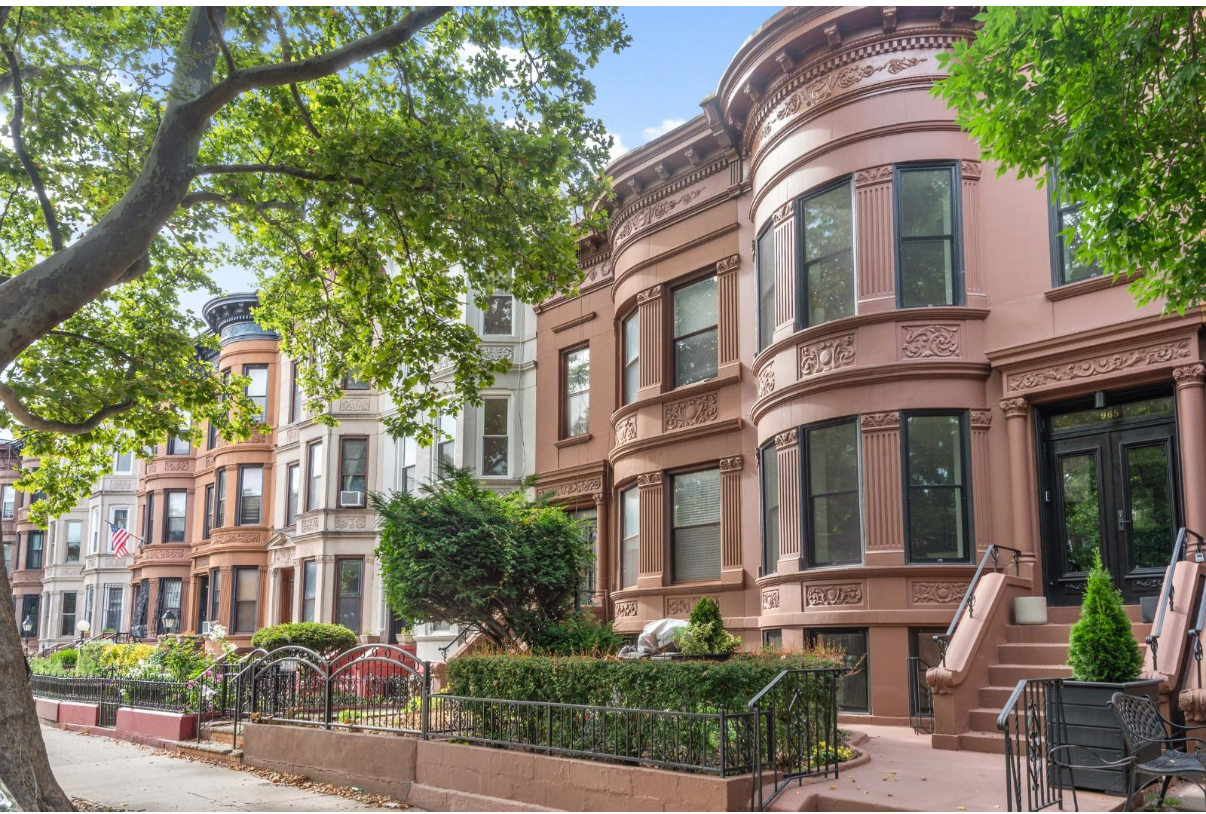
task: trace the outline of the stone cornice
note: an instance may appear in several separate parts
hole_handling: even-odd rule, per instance
[[[655,448],[699,439],[722,433],[739,432],[744,425],[743,419],[734,417],[700,424],[679,430],[674,430],[635,440],[614,449],[608,454],[608,460],[613,466],[619,461],[637,452]]]

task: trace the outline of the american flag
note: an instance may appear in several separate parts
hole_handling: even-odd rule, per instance
[[[127,545],[131,535],[123,528],[117,526],[110,522],[112,547],[112,551],[116,556],[123,557],[128,556]]]

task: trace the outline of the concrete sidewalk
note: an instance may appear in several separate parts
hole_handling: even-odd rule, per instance
[[[282,784],[275,784],[252,773],[169,756],[156,750],[106,738],[85,735],[43,725],[42,730],[54,774],[68,795],[114,809],[160,811],[388,811],[361,802]]]

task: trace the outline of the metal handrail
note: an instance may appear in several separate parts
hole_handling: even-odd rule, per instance
[[[1072,788],[1075,803],[1075,784],[1064,773],[1075,767],[1052,756],[1068,744],[1067,730],[1062,701],[1062,679],[1058,678],[1021,679],[1011,693],[996,722],[997,729],[1004,734],[1007,802],[1007,811],[1039,811],[1055,806],[1063,810],[1063,790],[1066,783]]]
[[[472,634],[480,631],[479,625],[474,624],[467,624],[458,631],[457,636],[445,646],[438,649],[442,656],[444,661],[447,661],[448,653],[462,641],[467,641]]]
[[[907,657],[910,708],[909,717],[911,728],[918,734],[932,731],[932,723],[928,728],[924,721],[933,720],[932,693],[924,679],[924,675],[931,666],[925,660],[918,656]],[[922,701],[923,695],[928,696],[929,704],[929,711],[922,710]]]
[[[1020,566],[1021,550],[1014,548],[992,544],[985,551],[967,588],[960,604],[946,632],[932,637],[940,648],[940,662],[944,668],[948,646],[956,631],[966,609],[970,618],[974,616],[975,591],[989,560],[992,560],[994,573],[1000,566],[999,560],[1000,552],[1005,551],[1012,552],[1015,574],[1020,575]]]
[[[1167,609],[1174,609],[1174,596],[1173,575],[1176,565],[1186,554],[1186,537],[1191,534],[1196,540],[1197,553],[1201,554],[1206,540],[1199,534],[1183,526],[1178,532],[1169,565],[1165,572],[1158,604],[1157,617],[1151,631],[1145,638],[1152,657],[1152,669],[1156,670],[1159,639],[1161,635]]]

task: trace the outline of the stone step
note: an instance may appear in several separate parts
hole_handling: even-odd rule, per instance
[[[1000,708],[991,708],[984,707],[969,710],[969,728],[974,731],[989,732],[994,733],[998,731],[996,727],[996,722],[1000,712]]]
[[[1000,664],[1060,665],[1066,664],[1068,647],[1066,643],[1011,643],[999,645],[997,651],[997,659]]]
[[[1006,625],[1006,635],[1008,643],[1050,643],[1067,645],[1071,624],[1021,625]]]
[[[214,743],[230,745],[234,744],[235,733],[232,731],[227,731],[212,729],[202,729],[202,740]]]
[[[994,731],[969,731],[958,735],[959,748],[963,750],[994,754],[1004,754],[1005,748],[1005,739],[1002,733]]]
[[[989,666],[989,685],[994,686],[1007,686],[1011,688],[1015,687],[1018,681],[1025,679],[1040,678],[1070,678],[1072,673],[1071,668],[1064,664],[1039,664],[997,664]]]
[[[998,710],[1003,709],[1014,689],[1016,682],[1008,686],[988,686],[980,688],[979,692],[980,708],[993,709]]]
[[[203,741],[181,741],[176,743],[176,751],[188,757],[223,762],[232,765],[238,765],[242,763],[243,753],[241,749],[233,749],[230,745]]]

